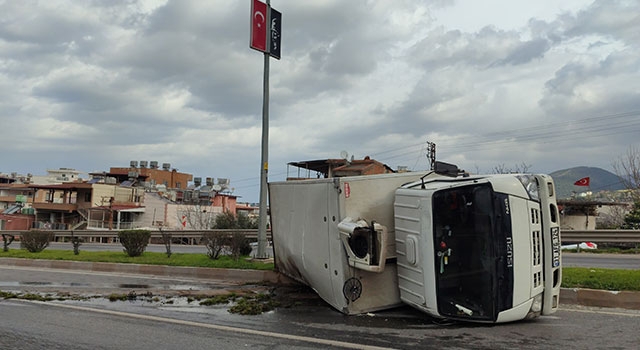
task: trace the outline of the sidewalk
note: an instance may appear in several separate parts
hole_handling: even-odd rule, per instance
[[[0,265],[57,269],[104,272],[171,277],[206,279],[245,283],[260,283],[267,282],[280,285],[284,284],[289,285],[298,283],[291,279],[274,271],[269,271],[188,267],[179,267],[159,265],[126,264],[91,262],[10,258],[0,258]],[[620,291],[611,291],[571,288],[562,288],[560,295],[560,304],[570,304],[588,306],[640,310],[640,292]]]

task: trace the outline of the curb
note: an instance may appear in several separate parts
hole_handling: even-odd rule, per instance
[[[0,258],[0,265],[57,269],[63,269],[87,271],[120,273],[175,277],[186,277],[191,278],[220,280],[243,283],[260,283],[267,282],[276,284],[291,285],[300,283],[275,271],[263,270],[225,269],[216,268],[182,267],[159,265],[130,264],[52,260],[11,258]],[[573,288],[561,288],[560,295],[560,304],[568,304],[588,306],[640,310],[640,292],[624,291],[613,291]]]
[[[626,291],[613,291],[586,289],[573,288],[561,288],[560,295],[560,304],[573,304],[586,306],[640,310],[640,292]]]
[[[210,279],[244,283],[261,283],[266,282],[278,284],[291,284],[298,283],[278,272],[267,270],[230,269],[210,268],[169,266],[163,265],[128,264],[97,262],[88,262],[55,260],[33,259],[9,258],[0,258],[0,265],[27,267],[89,271],[134,274],[161,276],[167,277],[174,276],[202,279]]]

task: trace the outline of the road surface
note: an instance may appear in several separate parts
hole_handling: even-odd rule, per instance
[[[269,312],[254,316],[235,315],[228,312],[229,305],[203,306],[196,302],[189,302],[187,296],[207,291],[269,288],[265,286],[249,286],[221,281],[88,272],[4,266],[0,268],[0,290],[8,292],[30,292],[42,295],[63,296],[62,300],[39,302],[11,299],[0,299],[0,349],[226,349],[373,348],[415,349],[420,348],[459,349],[589,349],[602,348],[635,349],[640,341],[637,325],[640,320],[640,311],[591,308],[563,305],[556,314],[530,321],[498,325],[482,325],[438,321],[408,307],[357,316],[346,316],[332,309],[313,293],[304,290],[289,294],[281,293],[280,298],[291,302]],[[103,297],[76,298],[72,295],[105,295],[114,292],[144,294],[150,292],[149,297],[113,302]]]

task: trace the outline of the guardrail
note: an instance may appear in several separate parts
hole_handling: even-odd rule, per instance
[[[244,234],[246,238],[253,241],[257,241],[258,229],[211,229],[209,230],[151,230],[151,240],[162,238],[162,233],[171,234],[172,240],[181,240],[188,244],[197,244],[202,236],[206,233],[214,232],[221,233],[231,233],[238,232]],[[100,242],[107,243],[116,241],[118,236],[118,230],[49,230],[55,234],[54,241],[65,241],[69,239],[73,236],[82,238],[87,242]],[[13,235],[18,238],[24,230],[1,230],[0,234]],[[267,239],[271,241],[271,232],[267,230]]]
[[[606,243],[640,243],[640,230],[561,230],[561,239],[562,243],[576,243],[583,242]]]
[[[606,243],[640,243],[640,230],[561,230],[561,237],[562,243],[576,243],[583,242]],[[107,239],[112,241],[117,238],[118,230],[51,230],[54,232],[56,241],[62,241],[71,238],[72,234],[77,237],[90,238],[96,239],[91,241],[100,241]],[[236,230],[232,229],[215,229],[211,230],[163,230],[163,232],[171,234],[174,239],[184,238],[192,242],[196,239],[200,239],[204,233],[211,232],[231,233],[232,232],[242,232],[248,239],[257,241],[258,229],[252,229]],[[151,239],[162,238],[161,231],[155,230],[151,230]],[[18,237],[22,231],[11,231],[3,230],[0,234],[11,234]],[[271,240],[272,236],[270,231],[267,231],[267,239]]]

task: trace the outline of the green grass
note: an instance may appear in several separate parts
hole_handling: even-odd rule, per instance
[[[274,264],[247,260],[246,257],[242,257],[237,261],[228,256],[222,256],[216,260],[211,259],[205,254],[181,253],[173,253],[169,259],[165,253],[145,252],[140,256],[136,257],[129,257],[123,252],[104,252],[80,251],[79,255],[74,255],[72,250],[53,250],[45,249],[44,251],[36,253],[31,253],[23,249],[10,249],[8,252],[0,251],[0,257],[36,259],[61,260],[97,262],[126,263],[177,266],[217,268],[252,269],[257,270],[274,270]]]
[[[586,249],[580,249],[579,251],[576,249],[563,250],[563,252],[578,253],[602,254],[640,254],[640,248],[619,248],[613,247],[603,248],[599,248],[594,250]]]
[[[584,288],[619,291],[625,290],[630,291],[640,291],[640,270],[605,269],[599,268],[585,268],[565,267],[563,269],[562,288]]]

